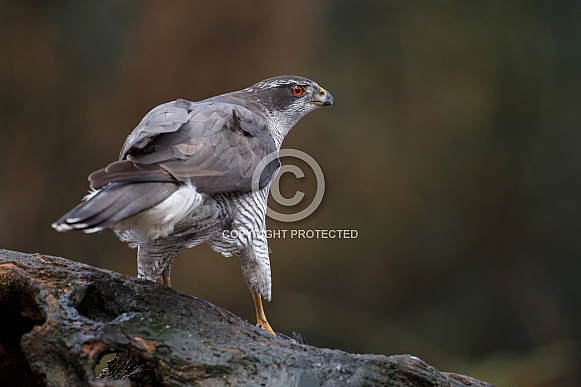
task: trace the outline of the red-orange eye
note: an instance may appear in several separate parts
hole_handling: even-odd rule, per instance
[[[304,94],[305,89],[304,88],[304,87],[297,85],[295,85],[291,87],[291,91],[294,96],[299,97]]]

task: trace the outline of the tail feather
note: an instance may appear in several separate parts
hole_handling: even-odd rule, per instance
[[[158,204],[178,190],[179,186],[174,183],[145,182],[128,184],[118,183],[112,183],[89,197],[52,224],[53,228],[61,232],[72,230],[81,230],[86,233],[97,232],[101,230],[142,212]]]

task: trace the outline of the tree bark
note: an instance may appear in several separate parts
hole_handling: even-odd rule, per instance
[[[387,356],[350,354],[337,350],[323,349],[276,337],[203,300],[174,291],[166,286],[100,269],[62,258],[0,250],[0,385],[51,386],[232,386],[355,386],[378,385],[403,386],[491,386],[487,383],[464,376],[440,372],[416,357],[408,355]],[[102,356],[109,353],[118,354],[100,378],[95,377],[95,368]]]

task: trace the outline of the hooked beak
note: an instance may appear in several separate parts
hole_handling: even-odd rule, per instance
[[[334,105],[334,99],[332,95],[327,91],[323,88],[321,86],[319,92],[315,93],[313,97],[313,100],[309,102],[315,105],[320,106],[329,106],[333,107]]]

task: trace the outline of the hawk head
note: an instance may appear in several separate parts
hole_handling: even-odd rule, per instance
[[[321,106],[334,106],[334,100],[331,94],[312,80],[298,76],[291,76],[285,75],[267,79],[245,89],[242,91],[252,94],[258,103],[263,109],[267,117],[283,130],[285,135],[292,128],[297,121],[310,112]]]

